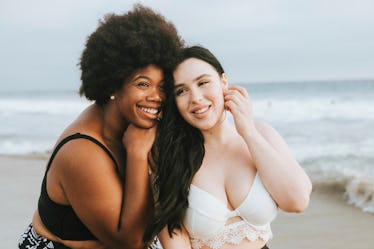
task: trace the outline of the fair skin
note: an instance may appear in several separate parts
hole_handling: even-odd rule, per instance
[[[124,84],[122,88],[114,94],[115,98],[102,106],[94,104],[88,107],[62,134],[59,139],[78,132],[92,136],[105,145],[112,153],[119,167],[120,177],[116,171],[116,166],[107,154],[97,145],[84,139],[73,140],[63,146],[55,158],[47,174],[47,190],[51,199],[60,204],[72,206],[78,216],[85,225],[97,238],[101,243],[93,241],[63,241],[46,229],[40,219],[38,212],[36,211],[33,220],[34,227],[39,234],[73,248],[130,248],[139,249],[143,247],[142,237],[153,207],[149,175],[148,154],[154,141],[156,129],[155,125],[164,95],[161,89],[163,82],[163,71],[154,65],[150,65],[136,71]],[[117,226],[120,221],[121,229],[117,230]],[[120,217],[121,207],[123,212]]]
[[[281,209],[287,212],[301,212],[308,206],[311,189],[311,183],[304,171],[294,158],[281,136],[269,125],[265,123],[254,122],[251,101],[248,94],[244,88],[237,86],[228,86],[227,80],[224,74],[219,75],[213,67],[204,61],[194,58],[190,58],[183,61],[174,72],[176,104],[180,113],[187,122],[201,131],[204,137],[205,154],[202,165],[193,178],[192,183],[220,200],[232,210],[238,207],[246,197],[250,189],[256,173],[258,173],[264,185],[274,200]],[[166,228],[162,230],[159,236],[164,248],[191,248],[187,232],[182,226],[182,230],[177,230],[171,239],[168,234]],[[254,241],[243,239],[239,245],[225,244],[219,249],[259,249],[265,245],[265,241],[258,239]],[[227,120],[224,113],[224,108],[231,113],[234,121],[234,125]],[[239,217],[230,218],[228,223],[239,221]]]

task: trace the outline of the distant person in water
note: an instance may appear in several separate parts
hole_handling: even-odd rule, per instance
[[[97,29],[88,38],[80,62],[82,84],[80,90],[81,95],[95,102],[82,112],[62,133],[57,142],[46,168],[37,209],[30,225],[20,239],[18,248],[113,248],[140,249],[148,246],[148,241],[142,241],[146,226],[153,214],[154,205],[149,176],[149,153],[155,138],[157,121],[165,95],[163,91],[164,76],[169,73],[182,42],[174,26],[162,16],[151,9],[137,4],[132,10],[122,15],[109,14],[100,23]]]
[[[162,119],[159,125],[154,152],[154,159],[158,168],[155,180],[155,188],[158,193],[156,214],[153,221],[147,229],[146,235],[149,239],[158,233],[163,249],[209,249],[254,249],[267,248],[266,244],[272,236],[270,224],[275,218],[279,208],[287,212],[302,212],[308,205],[312,186],[309,178],[294,158],[284,140],[269,124],[254,121],[251,100],[246,90],[238,86],[229,86],[222,66],[213,54],[203,47],[193,46],[182,50],[179,61],[173,73],[173,82],[168,82],[165,86],[166,100]],[[234,124],[230,123],[226,117],[226,112],[231,112]]]

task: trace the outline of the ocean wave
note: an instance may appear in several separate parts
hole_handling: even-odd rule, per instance
[[[364,178],[354,179],[352,180],[347,184],[345,194],[347,198],[349,203],[354,205],[360,208],[365,212],[367,212],[374,213],[374,178],[372,177],[362,177]]]
[[[316,153],[299,160],[302,165],[306,168],[313,171],[324,171],[330,169],[342,172],[346,174],[352,174],[355,172],[360,175],[365,174],[374,174],[374,157],[373,152],[369,150],[361,151],[356,153],[348,152],[344,153],[337,151],[335,153],[328,151],[322,154]],[[334,165],[334,167],[331,166]]]
[[[50,139],[27,139],[29,140],[21,139],[23,140],[18,139],[10,138],[12,139],[2,140],[0,142],[0,154],[5,155],[21,155],[32,154],[36,153],[36,154],[49,152],[48,151],[54,146],[54,141]]]
[[[313,190],[319,190],[327,192],[332,192],[338,194],[342,194],[347,202],[347,203],[355,206],[361,209],[363,212],[372,213],[374,214],[374,177],[363,177],[345,176],[337,177],[336,175],[333,177],[323,179],[312,179],[313,185]]]
[[[89,102],[81,99],[64,99],[42,98],[38,99],[34,98],[26,98],[18,99],[20,98],[10,99],[5,98],[0,100],[0,115],[3,116],[30,115],[37,115],[60,114],[64,114],[62,115],[78,113],[84,109],[85,107],[89,105]]]
[[[287,120],[287,122],[326,120],[340,120],[349,121],[374,120],[374,109],[369,107],[374,105],[374,100],[370,99],[358,100],[337,100],[330,98],[316,98],[294,99],[281,99],[273,98],[275,99],[268,98],[270,99],[253,99],[254,113],[257,118],[275,122]]]
[[[319,120],[326,121],[334,121],[338,120],[347,122],[352,121],[357,121],[374,120],[374,108],[367,108],[374,105],[374,100],[369,98],[365,99],[338,99],[331,97],[319,97],[311,96],[300,99],[296,97],[294,98],[282,98],[271,96],[265,96],[258,98],[253,98],[253,108],[256,119],[266,120],[272,122],[282,122],[286,119],[288,123],[301,121],[303,122]],[[31,114],[33,115],[78,113],[91,103],[83,98],[69,98],[35,97],[7,98],[3,96],[0,100],[0,115],[5,116]]]
[[[345,171],[341,171],[329,169],[330,170],[325,170],[310,172],[309,170],[308,174],[311,178],[313,183],[313,189],[322,191],[326,192],[330,192],[343,195],[348,204],[353,205],[359,208],[364,212],[372,213],[374,214],[374,175],[366,175],[355,173],[357,174],[348,173]]]

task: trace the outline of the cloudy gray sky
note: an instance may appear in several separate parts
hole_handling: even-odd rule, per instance
[[[160,12],[175,24],[181,35],[188,44],[201,44],[213,51],[221,61],[232,83],[320,80],[365,79],[374,79],[374,0],[315,0],[311,1],[293,0],[255,0],[207,1],[197,0],[181,1],[173,0],[147,1],[141,2]],[[0,92],[9,89],[76,89],[79,85],[79,71],[77,65],[86,37],[95,30],[99,19],[109,12],[122,13],[130,9],[136,1],[106,0],[0,0]]]

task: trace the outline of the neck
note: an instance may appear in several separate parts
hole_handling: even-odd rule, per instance
[[[113,146],[122,146],[122,139],[123,135],[129,124],[129,123],[122,118],[118,109],[113,103],[109,102],[102,107],[103,119],[102,133],[104,138],[108,143],[109,144]]]
[[[234,131],[232,126],[229,122],[225,116],[224,120],[221,121],[216,125],[210,129],[209,130],[201,131],[204,138],[204,142],[205,146],[210,146],[208,147],[217,146],[221,146],[221,145],[226,143],[229,138],[232,137]]]

